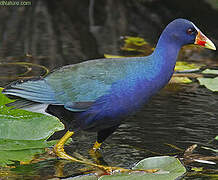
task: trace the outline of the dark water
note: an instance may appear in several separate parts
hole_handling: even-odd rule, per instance
[[[120,51],[121,42],[120,37],[126,35],[139,36],[144,38],[152,44],[155,44],[160,33],[166,24],[177,17],[184,17],[189,19],[196,23],[196,25],[216,43],[218,38],[218,25],[217,21],[218,13],[216,3],[212,6],[206,1],[185,1],[177,2],[168,0],[164,2],[158,0],[118,1],[112,0],[104,1],[64,1],[60,2],[56,1],[40,1],[33,3],[31,7],[19,7],[13,10],[0,7],[0,12],[3,17],[8,17],[8,20],[0,19],[1,25],[1,32],[5,35],[1,39],[0,51],[1,63],[16,62],[24,61],[43,65],[49,69],[82,61],[88,59],[103,57],[104,53],[117,54],[126,54]],[[218,134],[217,127],[218,123],[217,119],[218,115],[218,94],[211,92],[205,88],[201,87],[196,83],[175,85],[173,88],[166,88],[157,95],[140,111],[127,119],[114,134],[107,139],[102,147],[103,163],[113,166],[130,167],[140,160],[150,156],[165,155],[172,153],[182,154],[177,150],[165,144],[171,144],[185,150],[191,145],[198,144],[198,148],[195,153],[202,153],[202,155],[211,155],[215,156],[216,154],[209,151],[202,151],[201,146],[211,146],[211,140]],[[14,179],[47,179],[55,176],[55,169],[61,161],[57,160],[39,162],[36,164],[19,166],[13,170],[16,176]],[[96,139],[96,134],[83,133],[73,137],[73,143],[65,149],[70,153],[77,152],[88,158],[88,149],[91,148]],[[8,66],[0,66],[1,72],[0,86],[4,86],[9,82],[15,79],[14,76],[26,72],[26,67],[6,65]],[[217,52],[213,52],[208,50],[205,50],[191,56],[192,60],[203,62],[206,64],[211,61],[217,64]],[[83,166],[77,163],[66,163],[63,172],[64,176],[70,176],[78,172]],[[213,179],[208,175],[193,175],[190,173],[183,179],[197,179],[195,180]],[[34,67],[27,76],[35,76],[43,73],[43,71]],[[195,166],[202,166],[208,169],[217,170],[218,165],[209,165],[195,164]],[[27,53],[33,54],[33,58],[22,58]],[[213,143],[212,146],[217,149],[217,144]],[[13,179],[13,176],[8,175],[8,179]],[[189,56],[184,60],[190,60]],[[10,76],[10,78],[4,78],[4,76]],[[13,32],[13,28],[18,30]]]

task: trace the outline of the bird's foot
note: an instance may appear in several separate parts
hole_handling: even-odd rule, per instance
[[[97,150],[92,148],[89,150],[89,154],[94,161],[98,164],[102,164],[100,163],[103,157],[99,150]]]
[[[106,166],[90,162],[90,161],[85,159],[78,156],[77,157],[77,158],[71,156],[66,153],[64,149],[64,145],[67,140],[74,134],[74,132],[68,131],[59,141],[54,147],[54,151],[57,156],[63,159],[69,160],[75,162],[81,163],[87,165],[97,168],[103,171],[105,175],[106,174],[112,174],[116,172],[125,172],[142,171],[152,173],[152,172],[156,172],[158,170],[136,170],[126,169],[119,167],[114,167]],[[98,157],[101,157],[101,154],[96,151],[100,148],[101,144],[96,141],[96,142],[93,147],[90,151],[92,151],[90,152],[96,155],[98,160]]]
[[[64,159],[70,160],[78,162],[79,162],[81,161],[67,154],[64,149],[64,145],[67,140],[75,133],[71,131],[67,131],[67,132],[58,142],[54,147],[54,149],[53,149],[56,155],[61,158]]]
[[[95,168],[99,169],[105,173],[102,174],[109,175],[116,173],[135,172],[140,172],[153,173],[159,170],[156,169],[151,169],[147,170],[141,169],[135,170],[122,168],[120,167],[115,167],[107,166],[96,164],[86,160],[79,158],[81,159],[78,159],[69,155],[65,152],[63,148],[56,147],[55,150],[56,153],[60,158],[80,163],[91,166]]]
[[[78,162],[80,162],[80,160],[73,157],[69,155],[65,152],[64,147],[63,145],[58,143],[58,145],[57,143],[54,147],[54,151],[56,155],[60,158],[73,161]]]

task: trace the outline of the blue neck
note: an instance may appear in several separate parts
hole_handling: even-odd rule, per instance
[[[165,37],[165,33],[163,33],[160,38],[156,47],[155,50],[151,56],[154,61],[158,61],[157,64],[161,65],[162,73],[163,76],[167,76],[167,75],[171,76],[174,71],[174,68],[176,63],[177,57],[182,45],[178,44],[178,43],[173,41],[166,36]]]

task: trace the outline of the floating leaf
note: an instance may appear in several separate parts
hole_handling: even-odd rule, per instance
[[[141,173],[143,172],[136,173],[136,172],[128,174],[122,173],[124,174],[119,174],[107,176],[103,176],[99,179],[102,180],[108,179],[111,180],[115,179],[118,180],[127,180],[125,179],[138,180],[142,179],[145,180],[174,180],[179,177],[183,175],[186,171],[186,169],[185,168],[177,158],[166,156],[162,156],[158,157],[155,157],[147,158],[141,161],[135,165],[133,169],[161,169],[155,173]]]
[[[98,178],[94,175],[92,174],[74,177],[68,179],[71,180],[77,179],[79,180],[86,179],[86,177],[91,180],[119,180],[124,180],[128,179],[135,180],[174,180],[179,177],[183,175],[186,171],[186,169],[185,168],[177,158],[166,156],[158,156],[160,157],[155,157],[147,158],[141,161],[134,166],[133,169],[137,170],[138,169],[158,169],[160,170],[154,173],[149,173],[133,171],[129,173],[120,173],[112,175],[105,175]]]
[[[212,91],[218,91],[218,77],[214,78],[197,78],[200,83],[200,85],[203,85],[207,88]]]
[[[216,135],[215,140],[218,140],[218,136],[217,137]]]
[[[6,103],[13,102],[1,93],[0,94],[0,139],[22,140],[35,140],[46,139],[50,136],[56,131],[61,130],[65,127],[63,125],[58,119],[58,118],[52,116],[48,116],[43,114],[30,112],[23,110],[17,109],[13,109],[13,110],[10,108],[5,106]]]
[[[17,150],[34,149],[45,148],[55,144],[58,141],[46,141],[46,139],[40,140],[16,140],[4,139],[0,139],[0,150],[3,151],[13,151]]]
[[[204,74],[213,74],[218,75],[218,70],[215,70],[207,69],[201,72]]]
[[[194,171],[199,172],[203,171],[203,167],[192,167],[191,170]]]
[[[151,54],[153,52],[154,48],[147,42],[142,38],[140,37],[125,36],[124,39],[124,45],[122,48],[121,46],[121,50],[127,51],[131,51],[140,52],[144,54],[145,55]]]
[[[198,71],[202,66],[202,65],[191,63],[186,62],[182,61],[178,61],[176,62],[175,71],[190,72]]]
[[[142,46],[148,44],[144,39],[140,37],[126,36],[124,38],[125,43],[128,44],[133,44],[137,46]]]
[[[4,166],[9,165],[14,163],[14,161],[29,161],[33,159],[34,155],[39,154],[41,154],[45,152],[46,151],[42,148],[38,148],[40,149],[31,149],[19,150],[5,151],[1,151],[0,149],[0,166]]]
[[[192,83],[192,80],[188,79],[190,78],[184,77],[177,77],[173,76],[170,81],[170,83]]]
[[[24,110],[16,109],[12,109],[5,106],[5,104],[13,101],[9,99],[0,92],[0,165],[4,165],[13,161],[18,160],[23,161],[30,160],[34,154],[44,152],[44,148],[55,144],[55,141],[47,142],[46,139],[52,135],[55,131],[62,130],[64,127],[62,123],[56,118],[52,116],[47,116],[43,114],[30,112]]]

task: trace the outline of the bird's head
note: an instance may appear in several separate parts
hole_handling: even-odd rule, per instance
[[[183,19],[177,19],[168,24],[167,27],[165,29],[163,34],[167,35],[163,38],[169,42],[177,42],[175,43],[181,46],[189,44],[196,44],[204,47],[209,49],[216,50],[216,48],[212,41],[207,38],[193,23],[187,20]]]

